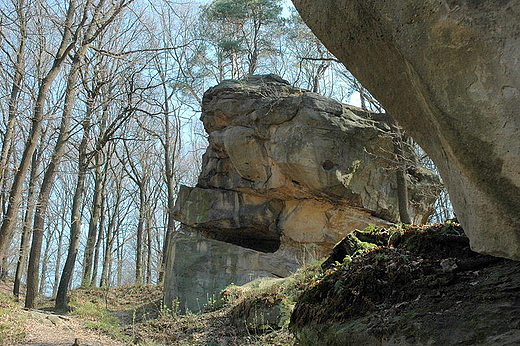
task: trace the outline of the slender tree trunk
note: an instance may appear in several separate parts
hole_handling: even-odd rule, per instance
[[[112,251],[111,247],[113,242],[109,242],[108,239],[105,245],[105,251],[103,261],[101,277],[99,286],[102,287],[109,286],[109,282],[110,264],[112,261]]]
[[[254,21],[253,26],[254,24],[254,29],[252,41],[252,48],[249,54],[249,64],[248,75],[250,76],[254,74],[255,73],[258,66],[259,50],[259,39],[260,29],[262,25],[260,18],[258,18]]]
[[[31,159],[37,146],[43,124],[44,110],[45,102],[50,89],[55,79],[59,73],[64,63],[66,58],[75,45],[76,41],[72,36],[70,29],[72,25],[76,4],[76,0],[70,0],[64,27],[65,28],[61,43],[52,67],[41,82],[36,100],[33,114],[32,123],[25,145],[21,160],[10,191],[8,207],[0,228],[0,258],[3,258],[6,250],[12,239],[21,201],[22,191],[23,184],[31,162]]]
[[[167,191],[166,231],[163,236],[163,244],[159,266],[158,283],[160,284],[164,282],[166,264],[167,260],[167,254],[170,243],[170,239],[175,229],[174,209],[177,183],[175,177],[175,168],[177,151],[180,145],[180,125],[179,118],[174,110],[173,115],[174,123],[172,127],[170,117],[171,115],[170,102],[172,94],[168,92],[166,74],[162,71],[161,76],[163,96],[163,114],[165,127],[164,130],[164,139],[162,143],[164,151],[165,179]]]
[[[96,280],[98,271],[101,249],[103,242],[108,243],[109,239],[105,237],[104,229],[106,222],[106,196],[103,192],[102,195],[99,226],[98,239],[96,244],[91,282],[93,285]],[[102,191],[105,191],[106,186],[108,177],[109,160],[106,160],[103,175]],[[110,152],[110,149],[107,151]],[[115,206],[112,207],[115,209]]]
[[[122,285],[123,273],[123,247],[124,243],[121,240],[119,236],[116,238],[117,242],[117,260],[118,258],[117,267],[117,286],[121,286]],[[109,262],[109,264],[110,268],[109,273],[113,272],[111,271],[112,262]]]
[[[136,262],[135,271],[135,284],[139,285],[143,284],[143,241],[146,215],[146,205],[145,186],[139,186],[140,193],[140,197],[139,216],[137,232]]]
[[[87,241],[84,254],[82,279],[81,286],[89,286],[93,284],[93,281],[91,281],[93,261],[93,257],[95,248],[100,216],[103,191],[103,178],[101,173],[100,160],[101,151],[95,154],[95,181],[93,201]],[[87,107],[88,108],[87,112],[91,113],[93,104]],[[92,103],[95,100],[91,99]]]
[[[9,177],[9,171],[5,169],[2,179],[2,185],[0,185],[0,187],[2,190],[0,193],[1,194],[0,201],[1,214],[4,215],[7,213],[8,201],[8,197],[7,199],[10,184]],[[15,144],[13,140],[11,143],[10,154],[9,152],[8,157],[12,157],[12,152],[14,152],[14,150]]]
[[[33,233],[33,247],[31,251],[29,262],[26,303],[26,307],[33,307],[38,283],[38,262],[40,258],[44,223],[49,198],[56,172],[61,160],[69,134],[68,130],[72,113],[72,108],[75,101],[75,93],[81,62],[84,57],[89,46],[113,20],[115,17],[131,0],[125,4],[121,2],[114,6],[112,14],[103,22],[99,22],[104,1],[100,1],[95,7],[89,0],[85,5],[78,29],[86,28],[80,45],[73,57],[65,92],[65,101],[60,131],[50,163],[45,173],[39,198],[39,206],[36,211]],[[77,0],[70,0],[62,43],[63,50],[60,46],[60,59],[55,59],[55,67],[59,61],[61,67],[64,60],[75,46],[79,35],[79,30],[73,36],[71,31]],[[62,286],[63,274],[57,293],[57,305],[65,302],[59,299],[66,299],[67,285]],[[82,156],[80,152],[80,169],[86,169],[87,163],[86,152],[83,158],[86,162],[81,162]],[[75,240],[71,237],[69,248],[69,256],[71,256]],[[67,274],[70,266],[74,267],[74,263],[65,263],[64,273]],[[84,26],[91,10],[93,10],[90,25]],[[78,176],[78,186],[80,179],[84,185],[85,176]],[[90,120],[86,116],[88,124],[84,130],[88,132],[90,125]],[[78,227],[73,218],[71,228]],[[42,102],[39,112],[43,114],[43,104]],[[57,74],[60,69],[56,69],[53,76]],[[38,125],[41,129],[41,116]],[[65,45],[72,38],[72,43]],[[64,289],[66,297],[62,296]],[[87,143],[85,142],[85,153]],[[77,204],[78,212],[80,207]],[[37,108],[39,103],[37,99]]]
[[[71,219],[70,242],[66,260],[61,277],[56,296],[55,308],[58,310],[65,310],[67,307],[67,293],[71,282],[79,245],[79,241],[81,230],[81,208],[85,187],[85,182],[88,166],[87,147],[90,137],[90,118],[86,117],[83,122],[83,137],[79,147],[78,170],[78,174],[73,201]]]
[[[100,282],[100,287],[109,286],[109,282],[110,264],[112,261],[112,249],[114,241],[114,234],[111,225],[107,229],[107,230],[104,255],[103,260],[101,277]]]
[[[17,300],[19,299],[22,275],[26,272],[27,257],[29,249],[29,244],[31,233],[31,223],[33,219],[36,205],[37,169],[38,171],[39,161],[36,150],[32,158],[31,170],[29,184],[29,191],[27,199],[28,200],[21,239],[19,253],[14,282],[13,293]]]
[[[152,249],[153,249],[152,242],[152,233],[151,235],[152,228],[150,222],[150,216],[148,216],[147,223],[146,231],[147,249],[146,273],[146,284],[150,284],[152,279],[152,262],[153,258]]]
[[[42,261],[42,267],[40,275],[39,285],[39,289],[38,290],[39,294],[44,294],[44,292],[46,284],[45,280],[47,275],[49,259],[50,257],[50,250],[52,243],[52,234],[48,234],[46,241],[46,244],[44,250]]]
[[[169,241],[175,229],[174,208],[175,204],[176,182],[174,174],[175,153],[176,151],[178,140],[178,131],[175,136],[173,149],[171,144],[172,140],[171,135],[170,122],[168,118],[168,114],[166,114],[165,125],[166,123],[165,148],[165,164],[167,192],[167,222],[166,231],[164,235],[163,246],[162,250],[158,281],[160,283],[164,283],[164,272],[167,259],[166,257],[167,251],[170,245]]]
[[[109,286],[109,276],[111,272],[112,255],[114,242],[117,238],[116,229],[116,220],[119,216],[121,199],[122,198],[121,189],[121,184],[117,184],[116,199],[112,214],[109,221],[106,232],[106,238],[104,254],[100,284],[100,287]]]
[[[10,94],[8,102],[8,119],[4,134],[0,157],[0,186],[4,187],[8,162],[10,156],[12,143],[13,141],[17,110],[18,100],[20,94],[24,73],[24,58],[27,39],[27,25],[25,13],[25,0],[20,0],[16,3],[17,25],[20,31],[19,44],[16,51],[16,58],[14,66],[14,75]],[[4,194],[3,191],[0,195],[0,205],[4,207]]]
[[[65,223],[64,221],[65,215],[63,215],[62,227],[60,227],[58,236],[57,255],[56,265],[55,269],[54,276],[53,288],[52,297],[56,297],[59,281],[60,277],[59,273],[60,273],[62,257],[63,247],[63,234],[66,227],[65,228]]]
[[[366,101],[366,97],[365,92],[366,94],[365,88],[362,86],[360,86],[359,90],[359,94],[361,106],[362,109],[367,110]]]
[[[27,308],[33,308],[38,285],[38,275],[41,252],[41,247],[43,243],[44,227],[51,191],[54,184],[55,177],[65,150],[65,145],[68,140],[70,123],[72,114],[72,109],[75,99],[76,82],[78,77],[81,59],[85,52],[86,47],[80,49],[74,58],[68,78],[65,94],[64,108],[59,133],[50,162],[45,172],[38,200],[38,205],[35,216],[33,230],[33,238],[29,260],[27,290],[26,300],[25,304]]]
[[[396,174],[398,205],[400,220],[403,223],[410,224],[412,223],[409,211],[409,201],[407,181],[407,165],[403,147],[404,141],[404,135],[398,125],[394,124],[393,128],[395,135],[393,142],[395,159],[397,163]]]
[[[101,202],[99,224],[98,236],[96,242],[94,253],[93,263],[92,270],[92,275],[90,279],[91,285],[95,285],[98,274],[99,260],[102,245],[105,240],[104,235],[105,213],[105,198],[103,195]]]

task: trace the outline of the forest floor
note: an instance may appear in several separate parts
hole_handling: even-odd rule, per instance
[[[357,232],[355,243],[340,243],[322,269],[319,262],[304,267],[287,279],[257,279],[243,286],[231,286],[224,290],[221,299],[206,310],[198,313],[179,314],[175,309],[166,309],[161,304],[162,290],[160,286],[131,286],[107,289],[78,289],[71,292],[70,314],[54,314],[50,308],[53,301],[41,300],[38,310],[23,310],[21,302],[14,302],[10,295],[12,282],[0,282],[0,345],[62,346],[72,345],[77,338],[80,346],[123,345],[228,346],[259,345],[294,346],[299,344],[289,329],[289,319],[295,306],[291,329],[301,336],[303,331],[318,341],[304,344],[335,344],[326,337],[338,338],[338,329],[332,330],[334,323],[349,324],[349,336],[366,338],[364,344],[383,345],[382,339],[396,345],[435,344],[488,345],[520,345],[520,263],[477,254],[469,250],[468,241],[459,225],[439,225],[391,231],[379,230],[367,233]]]
[[[222,346],[241,345],[270,345],[287,346],[296,344],[286,325],[280,328],[265,330],[258,334],[240,326],[241,322],[237,321],[233,312],[236,304],[223,303],[218,307],[198,313],[179,314],[161,306],[162,287],[150,285],[140,286],[130,286],[107,289],[78,289],[71,292],[70,305],[72,311],[66,314],[52,312],[53,301],[43,298],[38,305],[38,309],[27,310],[23,308],[23,302],[15,302],[11,295],[12,282],[0,281],[0,346],[61,346],[77,344],[81,346],[105,346],[141,345],[146,346],[171,345],[179,346],[190,345]],[[233,289],[234,300],[239,301],[244,294],[241,288]]]

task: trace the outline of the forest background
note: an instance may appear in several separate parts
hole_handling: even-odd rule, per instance
[[[202,156],[207,144],[205,132],[199,119],[202,96],[205,90],[225,79],[238,79],[255,74],[275,73],[296,86],[375,111],[384,111],[371,96],[310,32],[288,1],[272,0],[158,1],[146,0],[0,0],[0,110],[1,116],[0,191],[0,244],[1,276],[15,277],[13,293],[18,297],[26,286],[25,306],[33,308],[38,294],[56,297],[56,307],[65,308],[67,291],[78,286],[113,286],[162,282],[164,255],[169,236],[178,227],[172,215],[178,186],[196,184]],[[433,221],[449,218],[451,211],[447,195],[442,193]]]

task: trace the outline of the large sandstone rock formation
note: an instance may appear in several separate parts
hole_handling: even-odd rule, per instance
[[[301,15],[318,37],[374,95],[435,161],[448,188],[456,213],[471,241],[472,248],[480,252],[520,260],[520,49],[520,1],[421,0],[386,1],[377,0],[293,0]]]
[[[295,243],[316,244],[324,248],[323,254],[347,233],[372,223],[397,222],[399,218],[395,177],[392,136],[382,114],[373,114],[345,106],[331,99],[293,87],[277,76],[254,76],[245,81],[224,81],[204,94],[202,120],[209,137],[209,146],[204,156],[202,170],[196,187],[182,187],[176,204],[176,219],[182,223],[196,229],[209,237],[266,252],[276,252],[282,244]],[[435,196],[435,176],[417,165],[407,170],[412,220],[422,223],[430,213]]]
[[[341,104],[331,99],[293,87],[277,76],[254,76],[245,81],[224,81],[204,94],[202,120],[209,137],[209,146],[204,156],[202,170],[196,187],[182,186],[176,203],[175,217],[189,230],[215,240],[209,241],[187,234],[173,242],[165,290],[169,301],[179,299],[192,307],[196,290],[214,292],[230,283],[243,284],[250,272],[254,277],[265,275],[284,276],[310,258],[321,257],[329,253],[335,243],[354,230],[364,228],[370,224],[380,225],[399,220],[392,136],[384,115],[371,113]],[[415,222],[424,222],[430,213],[438,191],[438,178],[429,171],[415,164],[413,154],[408,150],[407,155],[412,165],[407,174],[410,214]],[[227,263],[211,284],[198,276],[218,272],[214,263]],[[252,261],[248,270],[241,259],[240,269],[230,269],[238,258],[248,258]],[[261,252],[275,253],[267,256]],[[186,264],[185,255],[191,263]]]

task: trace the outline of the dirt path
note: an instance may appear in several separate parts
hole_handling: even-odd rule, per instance
[[[28,311],[20,310],[19,314],[26,314],[25,318],[22,318],[23,324],[22,328],[25,330],[26,334],[25,342],[16,344],[19,346],[25,345],[38,346],[71,346],[78,338],[80,346],[122,346],[126,344],[111,339],[107,336],[99,334],[84,327],[82,322],[78,317],[69,315],[65,316],[38,311]]]

